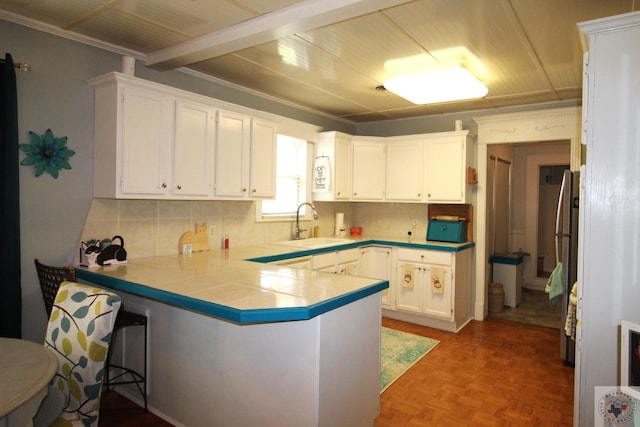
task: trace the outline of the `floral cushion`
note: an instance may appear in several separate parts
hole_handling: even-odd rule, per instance
[[[122,302],[118,295],[95,287],[71,282],[63,282],[58,290],[50,317],[45,339],[45,346],[55,353],[59,361],[59,370],[50,385],[61,391],[66,398],[62,413],[52,426],[97,426],[104,368],[116,316]]]

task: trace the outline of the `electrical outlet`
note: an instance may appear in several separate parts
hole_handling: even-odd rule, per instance
[[[215,226],[211,225],[210,225],[208,229],[209,235],[208,237],[210,238],[214,238],[215,236]]]

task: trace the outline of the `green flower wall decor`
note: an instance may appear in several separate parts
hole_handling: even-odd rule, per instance
[[[19,163],[25,166],[34,166],[36,178],[46,172],[57,179],[59,174],[59,169],[71,169],[68,159],[76,153],[66,147],[67,137],[55,137],[51,129],[47,129],[43,135],[39,135],[31,131],[29,133],[29,144],[19,144],[19,148],[28,156]]]

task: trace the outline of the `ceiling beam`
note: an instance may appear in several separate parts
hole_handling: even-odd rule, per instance
[[[172,69],[228,54],[243,49],[279,39],[298,33],[311,30],[409,2],[414,0],[304,0],[288,7],[280,9],[199,37],[148,53],[144,64],[153,68],[163,70]]]

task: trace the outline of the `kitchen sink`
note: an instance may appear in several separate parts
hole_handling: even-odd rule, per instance
[[[353,243],[353,241],[349,239],[340,238],[322,237],[313,238],[294,240],[290,240],[276,243],[276,245],[293,247],[297,248],[308,249],[312,249]]]

